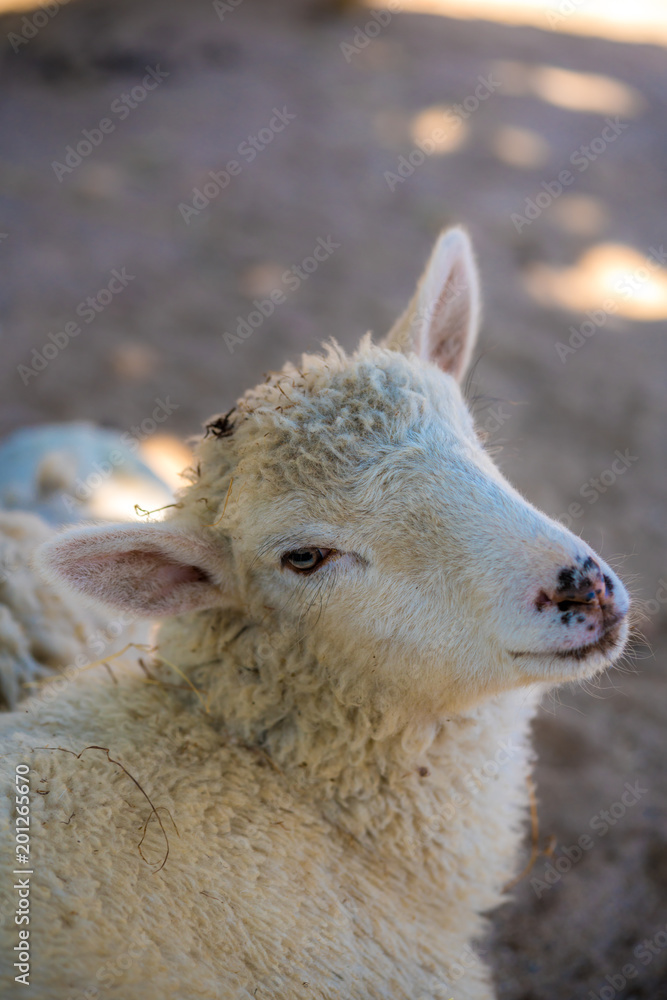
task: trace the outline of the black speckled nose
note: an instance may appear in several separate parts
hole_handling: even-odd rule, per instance
[[[601,569],[593,560],[589,558],[580,572],[569,568],[560,571],[558,579],[558,585],[553,596],[554,603],[565,602],[579,604],[588,604],[605,601],[606,593],[605,581]]]
[[[589,607],[602,607],[613,592],[612,581],[602,573],[601,568],[591,557],[587,557],[581,564],[564,567],[559,571],[555,587],[551,591],[542,590],[535,601],[538,612],[548,605],[556,606],[562,612],[576,610],[576,606],[583,606],[582,610]]]

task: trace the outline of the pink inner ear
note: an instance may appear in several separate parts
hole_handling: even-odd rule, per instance
[[[157,566],[154,575],[157,583],[164,586],[174,586],[185,583],[209,581],[209,579],[206,573],[198,567],[190,565],[186,565],[175,563],[167,564]]]
[[[47,543],[40,549],[39,564],[47,579],[64,584],[108,606],[123,609],[139,616],[165,616],[226,605],[230,595],[223,579],[223,549],[206,536],[182,530],[169,531],[165,526],[142,525],[136,526],[79,529]]]
[[[181,613],[218,604],[221,598],[220,590],[213,584],[206,571],[196,565],[181,563],[165,552],[130,548],[124,551],[97,554],[68,560],[64,578],[74,587],[103,602],[115,607],[123,608],[141,616],[158,616]]]
[[[423,357],[437,364],[443,370],[457,377],[461,374],[466,352],[466,343],[469,335],[470,315],[470,291],[466,278],[465,270],[461,262],[456,261],[433,310],[433,315],[420,352]]]
[[[436,364],[444,371],[458,377],[461,373],[465,340],[464,330],[461,328],[456,336],[451,335],[446,338],[435,342],[431,347],[429,359]]]

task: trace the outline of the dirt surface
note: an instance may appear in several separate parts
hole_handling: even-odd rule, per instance
[[[542,856],[495,919],[490,951],[502,1000],[661,1000],[667,993],[667,781],[663,764],[667,715],[664,681],[667,623],[665,393],[664,269],[660,256],[667,214],[667,55],[664,49],[435,16],[394,14],[363,47],[348,50],[372,15],[353,7],[342,17],[306,4],[230,3],[221,20],[210,2],[88,2],[66,5],[26,43],[4,42],[0,98],[3,357],[0,432],[49,420],[91,419],[127,431],[152,414],[156,398],[169,401],[168,433],[189,434],[268,370],[332,335],[349,347],[368,329],[383,333],[408,296],[434,236],[443,224],[464,221],[477,244],[485,294],[485,314],[473,396],[505,473],[531,500],[554,516],[561,515],[617,568],[647,606],[643,629],[653,647],[591,689],[562,692],[547,702],[536,725],[540,847],[554,837],[561,874]],[[598,277],[605,252],[636,274],[633,294],[607,313]],[[482,77],[490,92],[462,122],[434,139],[441,112],[423,113],[473,97]],[[581,169],[570,159],[617,118],[624,127]],[[441,146],[400,181],[391,178],[422,136]],[[240,168],[206,205],[193,194],[232,161]],[[330,249],[315,271],[285,282],[284,273],[310,256],[321,239]],[[64,158],[104,118],[113,125],[78,163]],[[251,315],[277,285],[286,297],[260,324]],[[511,218],[541,193],[538,217],[524,225]],[[578,349],[559,353],[586,320],[592,309],[593,336],[575,336]],[[566,853],[585,834],[592,843],[568,869]],[[22,30],[22,14],[0,21],[0,38]],[[574,179],[557,198],[553,180],[568,167]],[[123,101],[149,72],[154,88]],[[557,76],[545,66],[611,78]],[[638,783],[635,802],[623,806],[624,785]],[[257,326],[245,340],[236,334],[240,318]],[[122,276],[88,308],[84,301],[109,286],[114,268]],[[240,145],[259,135],[255,157]]]

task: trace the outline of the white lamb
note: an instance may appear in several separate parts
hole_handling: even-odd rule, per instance
[[[532,507],[505,481],[480,444],[458,386],[472,353],[478,314],[477,278],[468,239],[459,229],[441,236],[414,299],[382,347],[365,338],[352,357],[336,347],[288,366],[242,398],[232,412],[209,423],[198,448],[196,475],[165,523],[75,529],[45,546],[42,562],[50,576],[126,613],[167,617],[159,633],[159,657],[173,666],[142,680],[81,679],[52,704],[2,719],[1,763],[6,772],[5,838],[13,836],[15,766],[30,767],[31,804],[28,894],[3,878],[4,912],[14,915],[4,927],[6,975],[27,977],[35,1000],[140,1000],[349,998],[353,1000],[491,1000],[490,976],[470,946],[516,868],[530,761],[527,733],[536,697],[548,685],[592,676],[616,659],[626,642],[628,599],[622,583],[586,544]],[[6,871],[22,867],[21,849]]]

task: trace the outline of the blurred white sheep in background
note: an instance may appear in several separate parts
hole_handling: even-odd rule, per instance
[[[113,654],[130,639],[139,642],[147,638],[147,627],[123,621],[123,627],[105,611],[87,606],[64,589],[46,583],[31,565],[35,548],[53,535],[58,527],[89,520],[124,521],[141,519],[135,505],[142,511],[163,507],[173,502],[173,489],[179,484],[176,472],[189,463],[189,451],[178,441],[166,435],[155,435],[140,442],[137,438],[82,422],[39,426],[17,431],[0,443],[0,707],[14,708],[20,697],[58,672]]]

